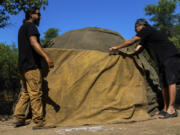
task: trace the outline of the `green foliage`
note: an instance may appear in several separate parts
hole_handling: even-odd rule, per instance
[[[44,33],[44,38],[41,39],[41,43],[43,47],[52,39],[58,36],[59,29],[54,28],[50,28],[45,32]]]
[[[146,13],[146,15],[151,16],[153,16],[149,19],[154,22],[154,27],[158,29],[164,33],[165,33],[169,36],[173,36],[173,30],[174,26],[180,24],[180,16],[179,14],[175,14],[175,11],[180,1],[180,0],[159,0],[158,4],[154,4],[146,6],[144,9]]]
[[[18,60],[18,52],[16,47],[15,49],[15,45],[13,45],[9,46],[4,44],[5,43],[0,43],[0,75],[0,88],[1,86],[0,92],[4,91],[14,93],[16,92],[17,88],[19,88],[19,77],[17,64]]]
[[[42,7],[43,5],[43,9],[45,9],[45,5],[48,5],[48,0],[0,0],[0,28],[5,27],[8,23],[8,21],[10,17],[10,15],[15,15],[19,13],[21,11],[25,11],[30,7],[35,6]]]
[[[180,52],[180,35],[176,35],[178,36],[174,36],[169,38],[175,45]]]

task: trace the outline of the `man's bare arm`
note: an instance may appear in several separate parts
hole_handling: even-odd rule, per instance
[[[131,45],[135,43],[136,43],[136,42],[141,40],[141,38],[137,36],[135,36],[131,39],[126,41],[118,46],[116,46],[109,48],[109,51],[111,51],[119,49],[130,46]]]
[[[37,37],[36,36],[32,36],[29,38],[31,46],[33,47],[36,52],[37,53],[43,57],[46,61],[47,62],[49,67],[52,68],[50,67],[54,67],[54,63],[53,62],[49,57],[43,50],[39,43],[38,44]]]

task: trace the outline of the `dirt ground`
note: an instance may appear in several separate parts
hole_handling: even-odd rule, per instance
[[[5,121],[1,121],[0,124],[0,135],[135,135],[133,134],[140,135],[180,135],[180,115],[179,117],[167,119],[160,119],[155,117],[151,120],[144,121],[131,123],[121,124],[100,125],[83,126],[71,127],[58,127],[53,129],[33,130],[32,130],[30,125],[22,127],[17,128],[13,128],[12,124],[12,120]],[[179,114],[180,114],[180,110],[178,109]]]

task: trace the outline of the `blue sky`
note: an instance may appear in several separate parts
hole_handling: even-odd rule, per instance
[[[50,28],[59,28],[59,35],[60,35],[68,31],[88,27],[97,27],[104,28],[116,31],[120,33],[124,38],[129,39],[135,35],[134,26],[136,19],[141,18],[146,18],[148,21],[149,17],[145,15],[144,8],[150,4],[154,4],[158,3],[158,0],[49,0],[49,4],[46,8],[46,10],[41,10],[42,18],[40,24],[38,28],[41,34],[41,37],[43,37],[43,33]],[[15,16],[11,16],[10,23],[6,28],[0,29],[0,42],[4,43],[9,44],[15,43],[17,46],[17,36],[18,30],[21,25],[24,18],[24,13],[22,12]]]

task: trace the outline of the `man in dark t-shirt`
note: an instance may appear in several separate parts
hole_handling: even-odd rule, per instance
[[[14,115],[14,127],[18,127],[26,125],[25,121],[26,119],[25,113],[28,106],[29,101],[30,102],[32,110],[32,117],[34,124],[33,129],[40,129],[44,127],[49,128],[47,127],[51,128],[51,126],[46,126],[43,111],[42,95],[43,95],[42,89],[42,85],[41,66],[41,59],[44,58],[50,68],[54,66],[53,62],[49,57],[43,50],[41,47],[39,39],[40,35],[38,30],[36,26],[38,26],[41,18],[41,16],[39,8],[34,7],[32,8],[31,8],[26,12],[25,19],[22,26],[20,28],[18,34],[18,44],[19,54],[18,65],[21,75],[21,79],[22,89],[20,98],[15,108]]]
[[[41,68],[41,56],[38,54],[36,52],[32,46],[31,45],[29,38],[32,36],[36,36],[37,37],[37,41],[40,45],[39,38],[40,35],[38,29],[37,30],[36,25],[30,22],[25,22],[20,28],[18,34],[18,40],[19,56],[19,60],[18,65],[19,63],[19,68],[20,72],[26,72],[26,71],[38,68]]]
[[[159,74],[160,86],[162,90],[163,99],[164,103],[164,108],[157,114],[161,115],[160,118],[164,118],[177,117],[178,114],[174,107],[175,100],[176,96],[176,84],[180,82],[180,55],[177,49],[173,43],[169,40],[167,36],[151,27],[146,20],[141,18],[137,20],[135,25],[135,29],[137,33],[133,38],[121,44],[121,45],[109,48],[109,51],[111,51],[119,49],[130,46],[138,41],[140,41],[140,45],[137,46],[135,50],[137,52],[141,52],[142,49],[146,49],[149,54],[151,57],[156,63],[159,69]]]

